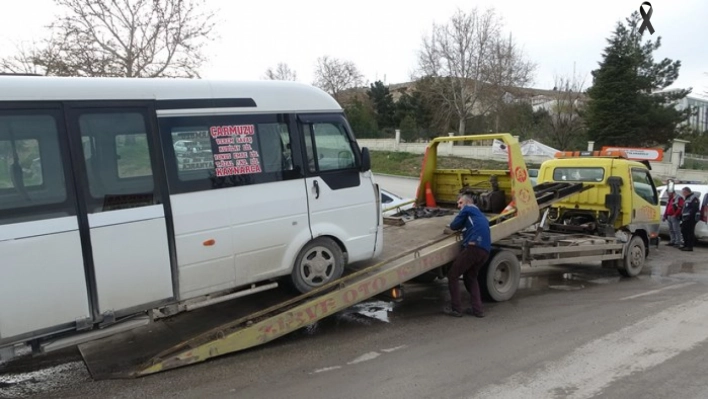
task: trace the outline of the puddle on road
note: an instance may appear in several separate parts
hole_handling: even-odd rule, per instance
[[[527,276],[521,277],[519,284],[519,289],[536,290],[551,289],[563,291],[573,291],[585,288],[590,282],[584,279],[582,279],[574,273],[560,273],[562,274],[557,274],[533,276]]]
[[[694,262],[686,261],[677,261],[679,262],[674,262],[667,265],[660,265],[656,267],[652,270],[652,275],[656,276],[667,277],[672,275],[681,274],[694,274],[695,272]]]
[[[11,374],[0,374],[0,398],[7,399],[23,398],[42,393],[46,393],[72,385],[90,381],[90,377],[83,362],[79,361],[75,361],[54,366],[31,372]]]
[[[564,272],[536,275],[529,275],[520,277],[519,290],[540,291],[548,289],[560,291],[575,291],[598,285],[616,283],[620,281],[622,277],[618,275],[613,271],[605,273],[603,269],[598,270],[593,270],[586,272]]]

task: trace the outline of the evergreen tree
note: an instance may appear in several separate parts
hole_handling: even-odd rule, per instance
[[[395,111],[395,107],[393,97],[390,92],[389,87],[384,85],[382,81],[377,81],[370,85],[370,88],[367,92],[368,98],[372,101],[376,114],[377,121],[379,128],[383,129],[395,127],[397,124],[394,119]]]
[[[347,118],[355,136],[359,138],[377,138],[380,134],[376,119],[376,115],[370,104],[361,100],[358,98],[354,98],[349,104],[344,107],[345,114]]]
[[[407,142],[412,142],[418,138],[418,129],[416,123],[415,118],[409,114],[404,117],[399,126],[401,133],[401,138]]]
[[[661,36],[654,42],[649,40],[642,44],[642,36],[639,32],[642,20],[638,12],[634,12],[626,21],[626,25],[619,22],[605,49],[599,69],[593,71],[594,84],[588,91],[589,101],[584,115],[589,137],[599,145],[632,146],[646,146],[661,145],[674,138],[679,134],[679,127],[690,115],[690,109],[680,111],[675,108],[675,103],[690,93],[690,89],[659,92],[674,83],[678,76],[681,62],[668,59],[655,63],[652,53],[660,47]]]

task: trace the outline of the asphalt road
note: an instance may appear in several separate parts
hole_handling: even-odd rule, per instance
[[[375,180],[380,186],[382,188],[400,196],[406,198],[415,198],[418,181],[416,178],[404,178],[385,175],[375,175]]]
[[[620,278],[616,272],[593,265],[566,266],[539,270],[525,270],[520,289],[510,302],[486,303],[487,318],[452,318],[439,312],[447,298],[446,282],[406,286],[406,300],[400,303],[374,301],[362,304],[260,348],[215,359],[205,363],[134,380],[92,381],[79,357],[69,351],[32,369],[0,375],[0,397],[75,398],[534,398],[616,398],[620,397],[667,398],[708,398],[707,364],[704,360],[708,355],[708,245],[688,254],[663,246],[653,249],[644,272],[637,278]]]

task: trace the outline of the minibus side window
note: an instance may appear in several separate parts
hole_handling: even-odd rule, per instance
[[[137,112],[87,112],[82,114],[78,118],[90,194],[88,200],[89,213],[102,212],[155,204],[157,200],[154,194],[155,190],[150,152],[148,144],[145,117]]]
[[[312,138],[314,136],[314,151],[316,154],[315,164],[318,171],[323,172],[337,170],[356,169],[356,162],[354,152],[348,136],[343,124],[332,122],[311,123]],[[308,160],[311,160],[312,155],[311,150],[312,143],[306,128],[306,139],[305,139],[308,156]]]
[[[171,193],[180,193],[249,185],[302,178],[303,172],[298,159],[294,161],[291,133],[287,123],[282,115],[234,115],[194,117],[163,118],[159,121],[161,133],[165,139],[163,148],[168,171]]]
[[[67,190],[64,172],[67,154],[62,154],[58,127],[60,123],[51,111],[0,111],[0,225],[21,222],[46,219],[71,215],[75,214],[73,198]]]

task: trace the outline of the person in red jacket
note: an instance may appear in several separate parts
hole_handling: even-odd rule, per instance
[[[663,221],[667,221],[669,227],[670,239],[668,246],[680,246],[683,240],[681,230],[681,216],[684,203],[684,199],[681,195],[677,195],[673,190],[668,193],[668,200],[663,217]]]

